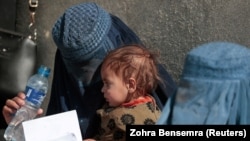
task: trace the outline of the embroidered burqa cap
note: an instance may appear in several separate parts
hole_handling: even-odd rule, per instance
[[[239,44],[227,42],[211,42],[199,46],[191,50],[186,56],[183,70],[177,92],[170,98],[164,108],[161,116],[157,124],[250,124],[250,53],[250,49]]]
[[[101,60],[106,55],[101,55],[106,53],[113,48],[113,45],[108,38],[107,35],[110,29],[112,23],[111,18],[108,12],[106,12],[103,8],[92,2],[84,3],[75,5],[65,10],[64,14],[57,20],[52,29],[52,35],[54,40],[64,59],[74,62],[80,62],[88,59],[92,57],[100,57]],[[102,53],[100,54],[97,53]]]

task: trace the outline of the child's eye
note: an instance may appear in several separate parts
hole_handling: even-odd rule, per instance
[[[110,86],[111,85],[107,82],[102,82],[104,83],[104,87],[109,88]]]

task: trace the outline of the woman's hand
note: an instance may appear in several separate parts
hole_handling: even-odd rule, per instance
[[[9,124],[17,110],[21,108],[25,103],[25,94],[21,92],[17,94],[17,96],[11,99],[6,100],[5,106],[3,108],[2,113],[4,117],[7,124]],[[38,115],[41,115],[43,112],[42,108],[41,110],[40,108],[37,112]]]

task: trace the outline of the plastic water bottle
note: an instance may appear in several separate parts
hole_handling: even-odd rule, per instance
[[[16,113],[6,129],[4,135],[5,140],[8,141],[25,141],[24,133],[23,131],[22,122],[25,121],[35,118],[37,114],[37,111],[40,107],[47,93],[49,84],[48,83],[48,77],[50,73],[50,69],[47,67],[42,65],[38,70],[38,72],[29,78],[29,79],[26,86],[25,93],[26,94],[25,105],[20,108]]]

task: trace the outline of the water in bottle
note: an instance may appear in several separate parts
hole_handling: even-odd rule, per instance
[[[48,83],[48,77],[50,73],[50,69],[47,67],[42,65],[38,70],[38,72],[34,75],[30,77],[27,83],[25,91],[26,97],[25,101],[25,105],[20,108],[16,113],[6,129],[4,135],[5,140],[8,141],[25,141],[22,124],[23,121],[26,121],[32,119],[37,115],[37,111],[40,107],[47,93],[49,84]]]

